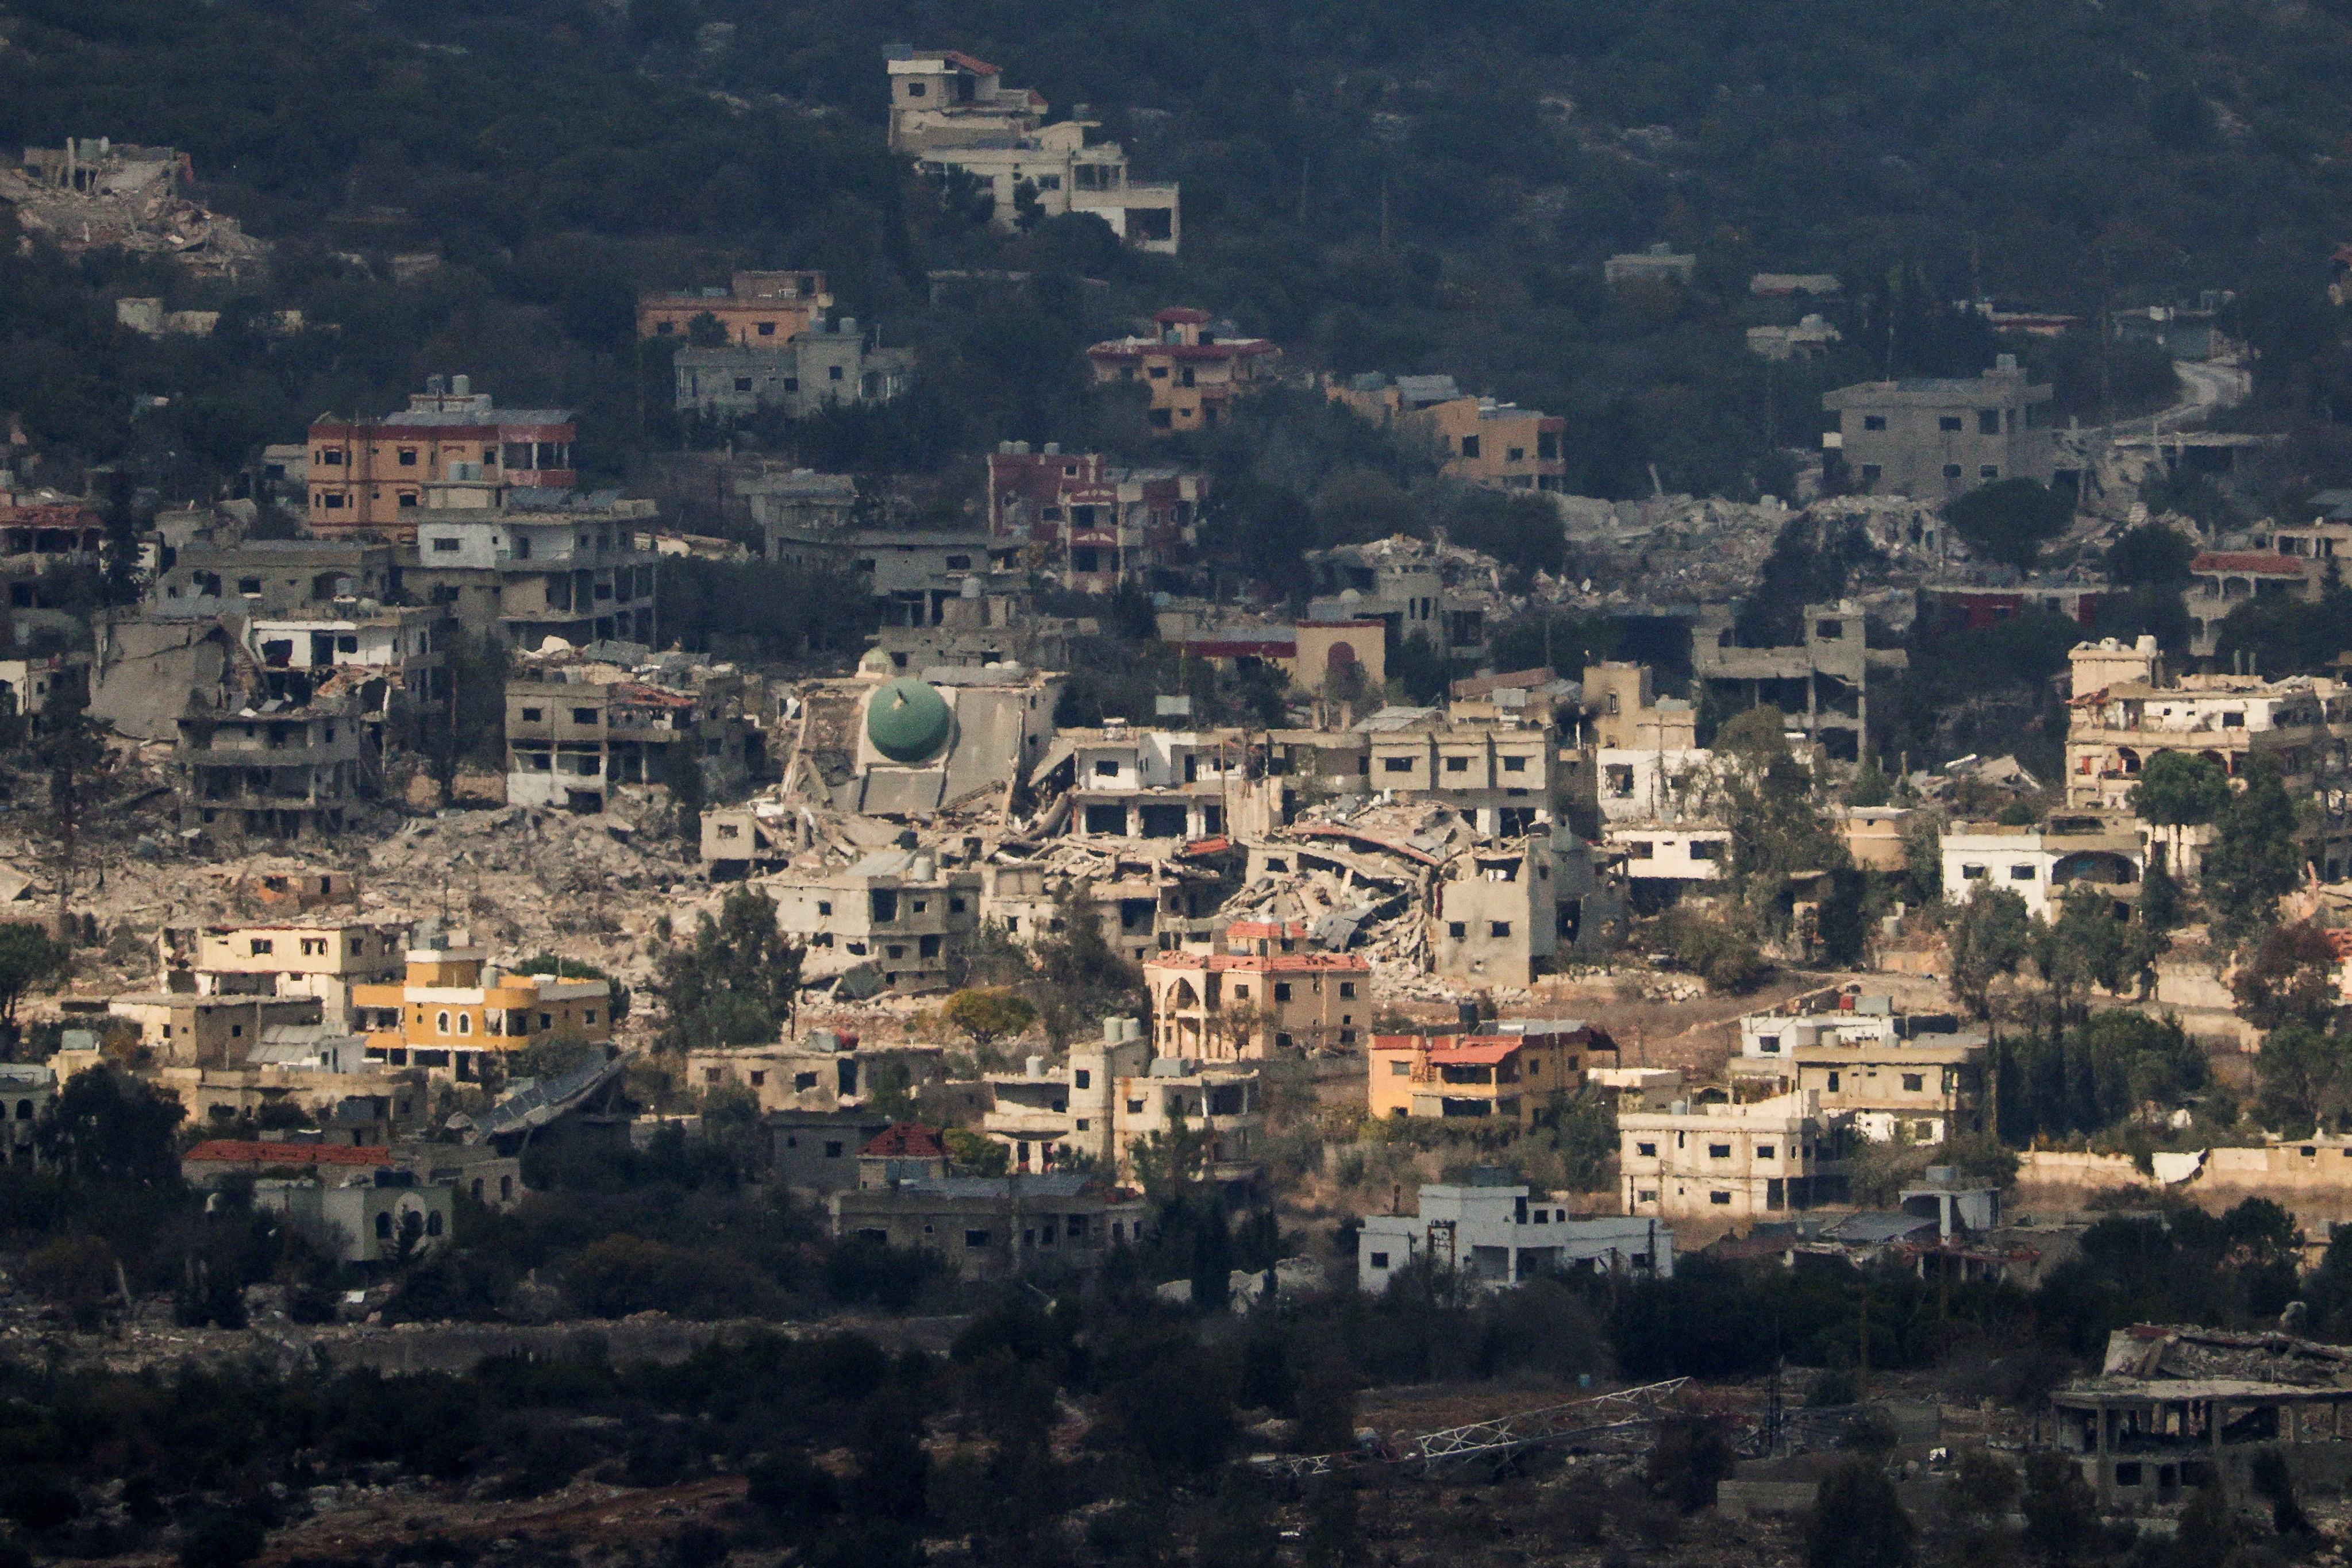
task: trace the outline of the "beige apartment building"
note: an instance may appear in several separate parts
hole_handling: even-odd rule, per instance
[[[393,982],[404,973],[410,928],[404,923],[328,921],[250,925],[166,926],[158,941],[166,990],[173,993],[226,997],[313,998],[320,1003],[327,1020],[347,1028],[354,1022],[353,987]]]
[[[1822,405],[1833,418],[1822,444],[1851,471],[1862,491],[1931,499],[1949,498],[1986,484],[2019,477],[2049,484],[2055,472],[2056,446],[2041,412],[2053,395],[2051,386],[2031,384],[2013,355],[2001,354],[1990,371],[1973,378],[1912,378],[1853,385],[1822,394]]]
[[[1490,488],[1559,493],[1566,490],[1565,419],[1484,397],[1464,397],[1400,414],[1398,426],[1425,434],[1439,448],[1444,476]]]
[[[1254,1171],[1263,1154],[1264,1110],[1259,1070],[1155,1056],[1138,1019],[1105,1019],[1105,1039],[1073,1045],[1065,1068],[1050,1072],[1040,1057],[1030,1057],[1024,1072],[989,1075],[992,1106],[981,1123],[983,1134],[1006,1147],[1013,1171],[1047,1171],[1081,1155],[1107,1174],[1131,1175],[1133,1148],[1155,1135],[1170,1134],[1179,1124],[1205,1138],[1212,1179],[1238,1180]]]
[[[1753,1220],[1785,1218],[1793,1211],[1845,1200],[1844,1158],[1852,1134],[1848,1114],[1826,1112],[1815,1092],[1798,1092],[1750,1104],[1685,1105],[1664,1113],[1626,1111],[1619,1114],[1622,1198],[1625,1214],[1673,1219]]]
[[[948,989],[951,965],[980,925],[982,880],[980,871],[942,868],[935,852],[886,848],[874,852],[845,870],[826,876],[781,875],[764,885],[776,904],[778,924],[783,933],[806,946],[805,971],[812,978],[858,971],[870,976],[880,987],[908,994]]]
[[[641,295],[636,305],[636,329],[639,339],[688,338],[694,320],[707,314],[718,322],[729,343],[748,348],[779,347],[799,333],[808,331],[833,304],[823,271],[736,271],[728,287]]]
[[[1366,1037],[1372,1014],[1370,961],[1354,954],[1242,954],[1175,951],[1154,955],[1142,967],[1152,1001],[1154,1044],[1160,1056],[1215,1061],[1260,1059],[1292,1051],[1328,1051],[1357,1048]]]
[[[1849,1115],[1855,1137],[1871,1142],[1906,1142],[1928,1145],[1985,1131],[1987,1044],[1985,1031],[1977,1029],[1962,1035],[1843,1040],[1836,1043],[1798,1044],[1775,1058],[1735,1057],[1729,1065],[1733,1079],[1752,1085],[1764,1082],[1811,1094],[1825,1116]]]
[[[1265,339],[1218,339],[1207,311],[1171,307],[1155,314],[1156,334],[1150,338],[1134,337],[1097,343],[1087,350],[1096,384],[1138,384],[1149,393],[1147,422],[1157,431],[1184,431],[1214,428],[1226,417],[1234,401],[1270,377],[1281,356],[1277,346]]]

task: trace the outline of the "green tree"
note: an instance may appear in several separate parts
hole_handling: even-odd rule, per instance
[[[2212,911],[2212,931],[2217,940],[2234,945],[2270,925],[2274,918],[2278,900],[2299,884],[2305,859],[2296,837],[2297,816],[2284,788],[2277,761],[2261,753],[2248,758],[2242,771],[2243,786],[2216,817],[2214,838],[2204,853],[2201,883],[2205,901]]]
[[[1977,1018],[1990,1017],[1990,986],[2000,976],[2013,975],[2032,949],[2033,924],[2021,897],[2010,889],[1979,885],[1948,929],[1949,967],[1948,986],[1955,1000]]]
[[[2184,751],[2164,750],[2148,758],[2128,796],[2128,803],[2136,815],[2153,825],[2174,829],[2210,822],[2230,804],[2231,793],[2225,770],[2210,758]]]
[[[728,345],[729,340],[726,327],[712,312],[706,310],[698,313],[688,321],[687,336],[690,346],[698,349],[722,348]]]
[[[2064,1568],[2090,1551],[2097,1540],[2098,1518],[2095,1497],[2071,1456],[2044,1450],[2028,1455],[2025,1465],[2025,1486],[2021,1505],[2025,1522],[2025,1541],[2058,1568]]]
[[[1797,873],[1843,869],[1851,863],[1843,841],[1817,800],[1815,778],[1789,750],[1785,737],[1786,718],[1777,707],[1762,706],[1740,713],[1718,727],[1713,748],[1725,762],[1718,789],[1720,810],[1732,836],[1727,881],[1731,894],[1758,920],[1776,927],[1786,920],[1789,879]]]
[[[953,993],[942,1006],[941,1018],[971,1038],[976,1050],[984,1052],[1004,1039],[1020,1035],[1037,1019],[1037,1008],[1010,987],[967,988]]]
[[[58,674],[39,721],[34,758],[47,779],[50,826],[57,838],[58,854],[58,912],[61,929],[68,929],[70,894],[77,863],[79,832],[84,812],[98,801],[99,773],[108,756],[99,731],[88,714],[88,693],[83,670],[70,665]]]
[[[2327,1034],[2306,1024],[2293,1023],[2273,1030],[2265,1038],[2257,1061],[2258,1113],[2265,1124],[2287,1137],[2306,1136],[2324,1122],[2337,1122],[2352,1099],[2352,1054],[2344,1037]]]
[[[528,975],[550,975],[563,979],[604,980],[607,983],[611,1021],[615,1024],[625,1021],[633,1009],[633,993],[607,971],[584,960],[543,951],[515,965],[513,973]]]
[[[186,1113],[179,1101],[101,1065],[73,1074],[42,1115],[35,1131],[35,1145],[47,1162],[83,1179],[145,1185],[172,1185],[180,1180],[173,1132]]]
[[[2044,543],[2064,532],[2073,518],[2073,502],[2064,495],[2029,478],[2013,478],[1984,485],[1955,499],[1945,508],[1948,526],[1982,559],[2007,563],[2030,572]]]
[[[669,1023],[661,1039],[664,1049],[682,1051],[713,1046],[750,1044],[774,1039],[780,1027],[789,1025],[795,1012],[804,948],[782,936],[772,899],[755,886],[739,886],[726,894],[717,920],[703,913],[691,943],[662,953],[656,963],[657,988],[668,1006]]]
[[[674,835],[686,843],[699,843],[699,817],[709,800],[708,781],[690,734],[665,747],[661,780],[669,794]]]
[[[1003,1176],[1009,1170],[1011,1151],[1004,1144],[967,1129],[950,1126],[942,1132],[942,1139],[955,1166],[964,1173],[978,1176]]]
[[[1806,1562],[1809,1568],[1906,1568],[1915,1559],[1916,1531],[1879,1461],[1855,1460],[1842,1465],[1822,1482],[1806,1524]]]
[[[40,925],[27,922],[0,923],[0,1026],[13,1038],[18,1004],[29,989],[65,974],[71,961],[71,950],[66,944],[54,940]]]
[[[2326,932],[2308,921],[2273,927],[2263,938],[2252,959],[2242,966],[2231,982],[2241,1015],[2260,1029],[2274,1030],[2293,1023],[2324,1030],[2341,1005],[2336,980],[2337,956]]]
[[[2198,548],[2188,536],[2166,523],[2152,521],[2136,526],[2119,536],[2106,551],[2105,570],[2111,581],[2131,589],[2146,588],[2178,591],[2190,582],[2190,565]]]

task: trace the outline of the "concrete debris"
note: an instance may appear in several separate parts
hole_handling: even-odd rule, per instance
[[[179,193],[182,183],[193,176],[186,156],[170,149],[148,149],[77,139],[59,149],[29,149],[23,169],[0,169],[0,203],[10,204],[26,234],[47,237],[68,254],[107,248],[169,257],[200,275],[232,277],[264,262],[269,245],[245,234],[236,219],[216,214]]]

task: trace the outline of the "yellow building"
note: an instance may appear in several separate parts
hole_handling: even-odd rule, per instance
[[[1368,1111],[1374,1119],[1435,1118],[1497,1118],[1529,1128],[1544,1124],[1553,1094],[1570,1092],[1580,1085],[1595,1052],[1603,1052],[1597,1064],[1614,1067],[1617,1049],[1609,1036],[1579,1020],[1553,1024],[1518,1023],[1497,1025],[1496,1032],[1484,1034],[1374,1035],[1369,1047]]]
[[[637,332],[640,339],[670,336],[687,339],[696,318],[708,314],[719,323],[730,343],[744,347],[782,347],[796,335],[811,329],[833,303],[824,273],[802,271],[748,271],[734,273],[728,288],[643,295],[637,302]]]
[[[1270,377],[1281,352],[1275,343],[1262,339],[1218,339],[1207,311],[1173,307],[1156,313],[1154,339],[1130,338],[1095,344],[1087,351],[1097,384],[1142,384],[1149,393],[1148,422],[1153,429],[1177,431],[1214,427],[1228,413],[1233,398]]]
[[[428,1069],[468,1082],[479,1079],[484,1055],[502,1055],[559,1033],[602,1044],[612,1035],[611,982],[604,979],[566,979],[549,974],[509,974],[487,964],[486,949],[467,945],[463,932],[453,935],[447,946],[412,948],[407,954],[404,984],[353,986],[352,999],[368,1061]]]

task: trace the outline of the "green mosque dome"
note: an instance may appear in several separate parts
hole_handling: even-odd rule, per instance
[[[870,699],[866,715],[866,732],[876,749],[887,758],[899,763],[915,763],[936,753],[948,740],[952,718],[943,697],[929,685],[909,678],[898,678],[881,686]]]

